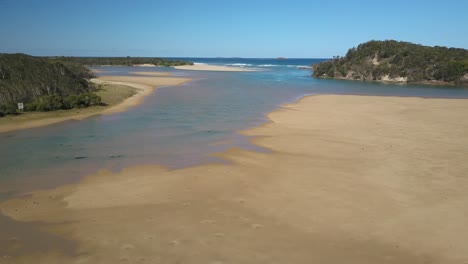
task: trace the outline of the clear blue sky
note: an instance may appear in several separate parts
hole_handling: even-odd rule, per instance
[[[167,0],[163,1],[137,0],[76,0],[0,0],[0,52],[20,52],[37,55],[111,56],[218,57],[329,57],[343,54],[351,47],[372,39],[382,40],[387,39],[403,40],[421,44],[468,48],[468,0],[437,0],[352,1],[278,0]]]

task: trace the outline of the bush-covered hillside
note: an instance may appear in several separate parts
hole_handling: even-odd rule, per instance
[[[160,58],[153,58],[131,57],[51,57],[50,60],[54,61],[58,61],[64,63],[70,62],[74,64],[87,65],[91,66],[102,65],[125,66],[131,66],[144,64],[148,64],[158,66],[162,66],[167,67],[185,65],[192,65],[194,63],[180,60],[172,60]]]
[[[67,65],[61,62],[55,62],[45,58],[34,57],[22,54],[0,54],[0,115],[16,113],[17,102],[24,102],[26,110],[37,111],[46,111],[72,108],[78,106],[87,106],[95,103],[99,103],[100,100],[91,93],[96,89],[89,84],[87,79],[93,77],[92,73],[85,67],[80,65],[68,63]]]
[[[462,49],[442,47],[432,47],[419,45],[406,42],[400,42],[392,40],[385,41],[371,41],[361,44],[356,48],[350,49],[344,57],[336,57],[329,61],[323,62],[314,66],[314,71],[313,76],[320,78],[332,78],[356,80],[364,80],[385,81],[461,85],[468,85],[468,50]]]

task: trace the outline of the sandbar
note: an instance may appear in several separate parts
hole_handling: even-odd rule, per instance
[[[210,164],[171,171],[155,165],[130,167],[119,172],[101,171],[86,178],[78,184],[34,192],[30,196],[9,200],[0,204],[0,209],[3,214],[17,221],[47,224],[47,232],[76,242],[75,254],[61,253],[52,249],[9,257],[12,263],[26,262],[43,263],[305,263],[467,263],[468,209],[468,138],[465,133],[468,129],[468,100],[335,95],[322,95],[303,98],[297,103],[284,106],[268,115],[269,123],[241,132],[252,137],[254,144],[272,151],[268,153],[234,149],[218,154],[233,164]]]
[[[135,64],[132,66],[137,67],[158,67],[156,65],[152,64]]]
[[[246,72],[259,71],[259,69],[253,68],[236,67],[230,66],[212,65],[208,64],[196,63],[198,64],[190,65],[178,66],[174,66],[175,69],[186,70],[207,71],[213,71],[232,72]]]

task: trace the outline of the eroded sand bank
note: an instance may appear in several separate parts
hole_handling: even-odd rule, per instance
[[[0,133],[21,129],[25,129],[49,125],[71,120],[80,120],[100,114],[111,114],[124,111],[131,107],[136,106],[143,102],[145,96],[150,95],[158,86],[173,86],[183,84],[191,79],[185,78],[168,77],[166,73],[162,74],[152,74],[147,77],[133,76],[103,76],[99,78],[93,79],[91,81],[98,84],[115,84],[129,86],[137,89],[136,93],[119,104],[107,107],[76,109],[69,110],[71,115],[69,115],[58,117],[54,117],[52,112],[45,117],[40,119],[29,120],[28,117],[21,121],[17,120],[14,120],[0,124]]]
[[[131,167],[117,173],[104,171],[88,177],[79,184],[34,193],[29,197],[7,201],[0,205],[1,212],[14,219],[26,222],[41,221],[47,223],[47,231],[76,242],[75,254],[61,254],[51,249],[45,252],[27,252],[5,259],[12,263],[32,261],[36,263],[412,263],[464,263],[468,261],[468,251],[465,241],[468,236],[468,165],[465,160],[468,155],[468,120],[464,117],[468,109],[468,100],[325,95],[308,97],[269,114],[270,123],[244,132],[255,137],[254,143],[269,149],[273,153],[262,153],[233,149],[219,155],[234,163],[207,165],[171,171],[155,166]]]

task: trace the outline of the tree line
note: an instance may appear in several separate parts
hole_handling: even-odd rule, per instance
[[[101,65],[120,66],[132,66],[142,64],[148,64],[158,66],[168,67],[186,65],[193,65],[193,63],[191,62],[180,60],[175,60],[160,58],[136,57],[79,57],[65,57],[48,57],[52,61],[57,61],[63,63],[69,63],[82,65],[95,66]]]
[[[101,98],[95,94],[96,88],[88,79],[96,77],[86,66],[101,65],[126,65],[131,66],[137,64],[151,64],[159,66],[171,66],[191,64],[191,62],[154,58],[140,58],[122,57],[106,58],[102,57],[96,58],[86,57],[35,57],[24,54],[0,54],[0,117],[9,114],[17,114],[18,103],[24,103],[24,111],[48,111],[86,107],[101,104]]]

